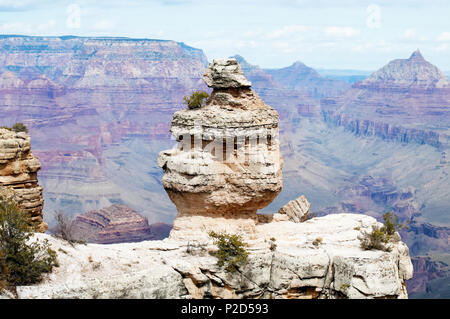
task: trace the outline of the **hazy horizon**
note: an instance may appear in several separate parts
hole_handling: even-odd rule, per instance
[[[286,0],[276,2],[248,0],[231,0],[226,3],[197,0],[182,1],[176,0],[89,1],[85,0],[74,1],[62,0],[57,3],[47,0],[0,0],[0,34],[51,36],[73,35],[78,36],[103,36],[173,40],[203,50],[208,60],[240,54],[250,63],[265,68],[279,68],[289,66],[298,60],[315,69],[356,70],[375,71],[393,59],[408,58],[418,47],[426,59],[447,73],[450,68],[450,21],[448,17],[450,10],[450,3],[442,0],[433,0],[425,3],[417,0],[400,0],[395,2],[384,0],[342,0],[338,1],[324,0],[317,1],[303,0],[292,1]]]

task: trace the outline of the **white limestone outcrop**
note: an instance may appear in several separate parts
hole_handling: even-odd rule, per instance
[[[391,252],[377,250],[363,251],[357,236],[377,223],[373,217],[354,214],[337,214],[311,219],[299,224],[289,221],[262,223],[257,226],[254,239],[244,232],[240,233],[248,245],[249,261],[239,272],[229,273],[217,265],[217,259],[209,253],[217,250],[211,239],[202,235],[195,241],[180,241],[171,239],[107,245],[93,244],[78,244],[74,246],[46,234],[35,234],[39,238],[46,238],[57,252],[60,265],[38,285],[17,287],[18,298],[262,298],[407,298],[404,281],[412,277],[412,265],[406,245],[401,241],[391,244]]]

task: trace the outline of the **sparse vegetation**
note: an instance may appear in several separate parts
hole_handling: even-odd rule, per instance
[[[74,229],[74,219],[66,214],[65,212],[61,211],[57,211],[54,213],[54,217],[56,224],[52,230],[55,236],[64,240],[68,242],[73,245],[75,243],[81,243],[83,244],[87,242],[79,240],[75,234]]]
[[[184,102],[188,107],[190,109],[195,109],[204,106],[205,101],[209,96],[210,95],[206,92],[202,91],[194,91],[190,96],[186,96],[183,98]]]
[[[242,241],[242,237],[236,234],[218,233],[212,231],[208,233],[210,237],[214,239],[214,241],[218,248],[218,250],[215,254],[218,259],[217,265],[221,266],[225,266],[225,268],[228,272],[232,273],[239,269],[239,267],[245,265],[248,260],[248,253],[246,249],[247,245],[246,243]]]
[[[28,133],[28,128],[23,123],[17,122],[19,123],[15,123],[12,128],[15,132],[23,132]]]
[[[275,251],[277,247],[277,244],[275,243],[276,239],[273,237],[271,238],[270,239],[270,244],[269,248],[271,251]]]
[[[349,290],[350,285],[348,284],[343,284],[340,286],[340,290],[346,292],[347,292],[348,288]]]
[[[102,266],[101,262],[95,262],[92,257],[93,256],[89,256],[88,259],[89,263],[90,263],[93,270],[97,270],[98,269]]]
[[[1,129],[6,129],[10,131],[12,131],[12,128],[7,126],[0,126]]]
[[[398,217],[394,214],[388,211],[383,216],[383,226],[372,226],[372,232],[368,233],[363,233],[363,236],[359,238],[361,242],[361,247],[365,250],[369,250],[374,249],[387,251],[391,250],[386,245],[387,243],[395,241],[398,238],[395,236],[397,231],[407,227],[407,225],[399,223]]]
[[[323,239],[321,237],[317,237],[312,243],[313,245],[317,247],[322,243]]]
[[[0,283],[5,287],[11,287],[36,283],[42,281],[42,274],[51,272],[53,268],[58,266],[57,257],[56,252],[50,248],[48,241],[30,241],[32,234],[32,229],[29,225],[29,217],[11,200],[0,198]]]
[[[387,211],[383,216],[384,226],[382,227],[384,232],[388,235],[391,236],[395,234],[395,232],[396,232],[402,229],[406,229],[408,228],[407,224],[403,224],[399,223],[399,220],[397,215],[393,214],[389,211]]]
[[[25,124],[18,122],[19,123],[15,123],[12,127],[4,126],[0,126],[0,128],[6,129],[10,131],[19,132],[23,132],[28,133],[28,129]]]

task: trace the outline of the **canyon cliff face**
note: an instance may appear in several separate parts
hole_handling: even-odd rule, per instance
[[[44,164],[40,173],[40,180],[45,189],[46,208],[50,210],[62,209],[71,214],[99,208],[114,204],[125,204],[142,213],[144,207],[148,208],[145,213],[151,222],[172,222],[174,208],[167,205],[167,196],[163,193],[154,191],[160,188],[160,173],[156,166],[144,166],[145,158],[153,158],[163,148],[174,144],[170,139],[169,129],[170,117],[179,107],[183,96],[189,94],[192,88],[200,88],[204,85],[201,79],[207,61],[202,51],[173,41],[119,38],[43,37],[12,36],[1,36],[0,41],[0,111],[1,125],[10,125],[20,121],[28,126],[32,139],[34,152]]]
[[[48,228],[47,224],[43,221],[43,207],[44,203],[43,196],[43,188],[38,184],[37,173],[41,167],[39,160],[31,153],[31,147],[30,136],[24,132],[17,133],[8,129],[0,128],[0,196],[15,201],[24,212],[31,217],[32,225],[37,232],[45,232]]]
[[[429,256],[418,256],[411,258],[414,269],[414,277],[407,282],[408,293],[412,295],[416,298],[426,298],[432,295],[436,298],[449,299],[448,283],[448,279],[450,276],[450,267],[448,261],[437,260]]]
[[[427,144],[444,149],[449,147],[450,103],[450,82],[447,78],[438,68],[426,61],[418,50],[413,53],[409,59],[399,59],[392,61],[366,79],[353,85],[351,89],[337,99],[323,99],[322,104],[325,120],[336,125],[342,126],[358,135],[379,136],[386,139],[409,143]]]
[[[275,81],[279,83],[283,86],[289,89],[305,92],[312,97],[318,99],[333,96],[338,96],[342,94],[350,88],[350,84],[344,81],[324,78],[315,70],[305,65],[304,63],[298,61],[288,67],[279,69],[264,69],[265,73],[272,75]]]

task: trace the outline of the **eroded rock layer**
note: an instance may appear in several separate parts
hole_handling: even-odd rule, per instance
[[[176,112],[173,117],[171,131],[179,143],[178,148],[160,152],[158,163],[164,170],[163,184],[170,198],[175,204],[179,213],[174,223],[174,230],[199,227],[209,222],[197,220],[198,216],[212,216],[209,227],[215,227],[217,222],[214,218],[235,219],[243,219],[239,225],[245,228],[252,227],[256,218],[256,211],[270,204],[282,189],[282,161],[278,139],[278,113],[263,102],[250,87],[251,83],[247,81],[235,59],[213,60],[205,75],[205,81],[213,90],[204,107],[196,109],[187,109]],[[233,223],[227,222],[228,227]]]
[[[338,126],[342,126],[358,135],[367,136],[378,136],[388,140],[410,143],[426,144],[446,150],[449,146],[450,82],[444,74],[435,66],[424,59],[418,49],[407,59],[395,59],[366,79],[353,85],[351,89],[338,98],[324,99],[321,103],[325,121]]]
[[[13,199],[31,218],[34,227],[36,231],[43,232],[47,231],[48,226],[43,220],[43,189],[38,183],[37,173],[41,167],[39,160],[31,153],[31,147],[30,136],[24,132],[15,132],[4,128],[0,128],[0,196]]]
[[[126,206],[122,205],[112,205],[112,206],[98,210],[91,211],[78,215],[74,223],[74,231],[76,238],[95,243],[106,244],[128,242],[134,242],[154,239],[147,219]]]

